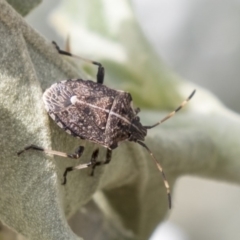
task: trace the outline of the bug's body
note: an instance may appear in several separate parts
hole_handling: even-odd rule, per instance
[[[136,142],[148,151],[162,175],[165,187],[167,191],[169,207],[171,209],[171,199],[170,188],[165,175],[161,166],[149,148],[143,142],[147,134],[147,130],[155,127],[175,115],[175,113],[184,107],[193,96],[195,92],[195,89],[187,99],[183,101],[179,107],[158,122],[150,126],[143,126],[140,122],[140,118],[136,115],[141,109],[134,109],[132,105],[132,98],[130,94],[125,92],[109,88],[103,84],[104,80],[104,67],[98,62],[87,60],[60,49],[57,44],[53,42],[58,52],[61,54],[82,59],[98,66],[97,79],[97,83],[89,80],[75,79],[65,80],[54,84],[44,92],[43,99],[46,109],[53,120],[68,133],[72,135],[101,145],[107,148],[105,161],[97,161],[99,149],[96,149],[92,154],[90,162],[76,166],[66,168],[63,175],[64,179],[62,184],[66,184],[68,172],[75,170],[91,167],[92,169],[91,175],[93,175],[95,167],[100,165],[109,163],[111,159],[112,150],[116,148],[120,142],[127,140]],[[73,158],[80,158],[85,148],[81,145],[74,154],[70,154],[40,147],[35,145],[30,145],[18,152],[18,156],[26,150],[32,149],[64,157]]]
[[[132,98],[130,94],[125,92],[116,90],[109,88],[104,85],[88,80],[75,79],[77,80],[67,80],[54,84],[44,92],[43,99],[45,107],[49,114],[58,125],[71,135],[97,143],[107,148],[112,149],[116,148],[119,142],[126,140],[134,141],[136,139],[143,141],[147,131],[142,125],[139,120],[140,120],[132,106]]]

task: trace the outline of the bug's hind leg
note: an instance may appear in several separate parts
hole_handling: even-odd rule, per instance
[[[83,60],[84,61],[88,62],[94,65],[98,66],[97,79],[97,83],[102,84],[103,84],[104,80],[104,75],[105,73],[104,68],[101,63],[87,59],[81,57],[73,54],[71,53],[60,49],[56,42],[52,41],[54,42],[52,42],[56,49],[57,49],[58,53],[64,55],[72,57]]]

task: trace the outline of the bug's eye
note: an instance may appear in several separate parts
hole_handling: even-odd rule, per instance
[[[136,121],[140,121],[140,119],[137,115],[135,119]]]

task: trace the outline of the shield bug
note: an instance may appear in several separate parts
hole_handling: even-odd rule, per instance
[[[150,126],[143,126],[138,115],[140,108],[134,109],[132,105],[132,98],[130,94],[126,92],[115,90],[103,85],[104,79],[104,67],[98,62],[87,60],[60,49],[54,41],[53,43],[60,54],[78,58],[98,66],[97,79],[97,83],[90,80],[76,79],[65,80],[54,84],[43,93],[43,101],[46,109],[51,118],[56,122],[59,127],[64,129],[68,133],[76,137],[99,144],[107,149],[105,161],[101,162],[97,160],[99,149],[96,149],[93,153],[89,163],[68,167],[63,174],[63,184],[66,184],[68,172],[79,169],[91,167],[91,175],[93,175],[95,167],[104,164],[108,164],[111,160],[112,150],[118,147],[118,144],[123,141],[132,141],[137,143],[147,150],[157,167],[161,173],[168,197],[169,208],[171,208],[171,199],[170,188],[163,170],[159,162],[151,151],[143,141],[147,135],[147,130],[157,126],[173,116],[178,111],[186,105],[189,100],[194,96],[195,89],[187,99],[183,101],[179,107],[158,122]],[[18,152],[18,155],[27,150],[32,149],[59,156],[71,158],[80,158],[84,150],[84,146],[80,146],[75,153],[71,154],[66,153],[43,148],[35,145],[31,145]]]

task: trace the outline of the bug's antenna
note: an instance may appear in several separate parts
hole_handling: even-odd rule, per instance
[[[167,192],[168,200],[169,209],[171,209],[171,197],[170,188],[165,174],[163,170],[163,169],[160,164],[155,157],[151,151],[144,143],[140,141],[136,141],[137,143],[146,149],[151,156],[160,172],[161,172],[164,184]]]
[[[161,120],[155,124],[151,126],[143,126],[147,129],[150,129],[155,127],[159,125],[175,115],[178,111],[182,109],[194,95],[196,91],[197,90],[194,90],[187,99],[182,102],[181,105],[177,107],[174,111],[170,113],[165,117]]]

